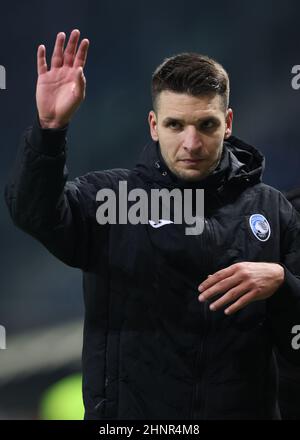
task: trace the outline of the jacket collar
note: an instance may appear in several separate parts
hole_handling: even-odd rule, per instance
[[[247,144],[238,138],[232,136],[224,142],[222,155],[218,166],[210,175],[203,179],[196,182],[185,181],[174,174],[167,166],[160,152],[160,147],[158,142],[152,142],[146,145],[134,170],[146,180],[153,185],[155,183],[162,187],[173,188],[201,188],[221,191],[224,186],[229,183],[247,186],[260,182],[264,168],[264,157],[257,149]]]

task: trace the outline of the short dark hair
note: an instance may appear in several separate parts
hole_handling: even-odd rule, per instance
[[[181,53],[166,59],[157,67],[152,76],[152,88],[151,86],[153,108],[157,111],[157,98],[162,91],[167,90],[179,93],[185,93],[193,96],[216,95],[220,95],[222,99],[223,108],[226,112],[229,102],[229,78],[227,73],[223,66],[213,59],[207,56],[196,53]]]

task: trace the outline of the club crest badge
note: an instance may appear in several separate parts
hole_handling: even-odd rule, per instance
[[[258,240],[262,241],[266,241],[270,238],[271,230],[270,225],[268,221],[263,215],[259,214],[254,214],[250,216],[249,220],[249,224],[252,231],[254,235]]]

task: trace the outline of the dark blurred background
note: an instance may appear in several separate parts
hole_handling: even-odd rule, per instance
[[[208,1],[194,0],[110,1],[106,0],[18,1],[1,2],[0,15],[0,64],[6,68],[6,90],[0,90],[1,160],[0,184],[2,193],[0,200],[1,250],[0,257],[1,285],[0,308],[0,324],[5,326],[7,334],[7,350],[0,350],[0,418],[40,418],[40,398],[52,382],[80,370],[83,307],[80,272],[65,265],[54,258],[37,242],[14,227],[9,217],[3,196],[3,189],[15,157],[20,134],[35,119],[36,48],[40,44],[45,43],[49,60],[56,34],[60,31],[70,32],[74,28],[81,29],[81,37],[88,37],[91,43],[85,73],[87,80],[87,98],[70,125],[68,163],[69,179],[92,170],[114,167],[132,167],[142,147],[149,139],[147,116],[151,108],[150,91],[151,73],[164,58],[183,51],[195,51],[214,57],[224,65],[231,77],[231,106],[234,111],[234,134],[259,148],[267,156],[265,182],[282,190],[287,190],[300,185],[299,166],[300,125],[299,121],[300,93],[291,87],[292,67],[300,62],[299,26],[300,16],[300,3],[295,0]]]

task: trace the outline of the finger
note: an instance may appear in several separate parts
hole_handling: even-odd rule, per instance
[[[235,275],[234,275],[220,281],[215,284],[211,287],[203,291],[202,289],[200,296],[199,294],[199,301],[204,301],[209,299],[218,294],[220,294],[224,293],[237,286],[241,283],[240,282],[239,278]]]
[[[209,308],[211,309],[209,310],[215,311],[236,300],[242,296],[249,292],[249,287],[246,285],[241,284],[231,289],[223,295],[222,296],[222,297],[210,304]]]
[[[46,49],[44,45],[39,45],[37,53],[37,67],[38,75],[40,75],[47,72],[48,69],[46,59]]]
[[[224,269],[220,270],[212,275],[208,275],[210,276],[203,282],[199,285],[198,289],[201,293],[202,292],[215,284],[220,281],[234,274],[235,270],[234,264]]]
[[[76,29],[71,32],[64,54],[63,61],[64,65],[73,66],[76,50],[80,35],[80,33],[78,29]]]
[[[253,292],[251,291],[246,294],[240,297],[240,299],[238,300],[233,304],[227,308],[226,308],[224,312],[226,315],[230,315],[238,311],[243,308],[247,305],[256,300],[256,298]]]
[[[86,81],[83,72],[83,68],[80,66],[78,69],[77,73],[76,90],[76,94],[80,99],[84,99],[85,95],[85,91]]]
[[[86,62],[88,49],[89,47],[89,40],[87,39],[83,39],[81,42],[79,47],[74,61],[74,66],[76,67],[80,67],[78,66],[84,67]]]
[[[51,60],[51,68],[57,68],[62,66],[63,62],[63,49],[65,41],[66,36],[64,32],[61,32],[57,34],[57,35],[55,44]]]

